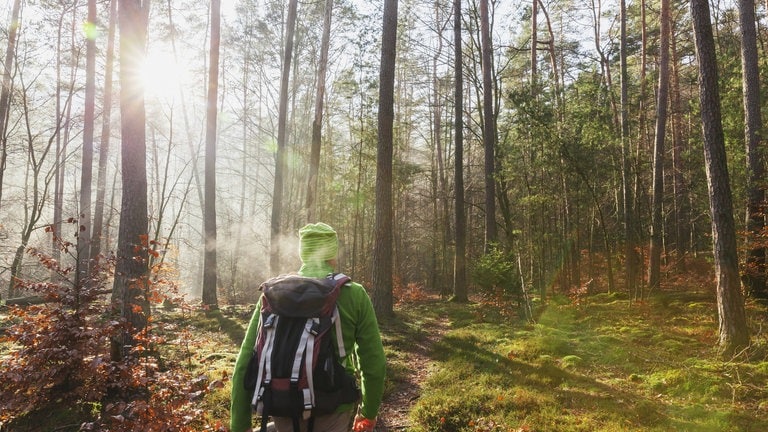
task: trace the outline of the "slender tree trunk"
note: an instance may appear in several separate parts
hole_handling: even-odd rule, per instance
[[[690,222],[686,197],[687,191],[683,175],[685,169],[682,156],[685,143],[683,137],[683,110],[681,98],[680,79],[680,63],[677,53],[675,37],[670,36],[671,64],[670,88],[671,94],[671,123],[673,135],[673,152],[672,156],[673,172],[675,243],[677,266],[681,271],[685,271],[685,256],[688,251],[689,226]],[[670,21],[672,34],[675,23]]]
[[[444,19],[440,2],[434,2],[436,33],[438,46],[432,58],[432,102],[433,132],[432,130],[435,151],[433,167],[435,170],[432,176],[434,194],[435,198],[433,203],[434,215],[436,222],[433,233],[435,245],[432,252],[433,263],[430,286],[439,286],[441,295],[447,295],[450,277],[448,273],[449,263],[449,246],[451,239],[451,222],[450,201],[446,176],[444,143],[443,138],[444,133],[443,118],[443,88],[439,74],[439,66],[443,52]]]
[[[398,0],[385,0],[382,28],[382,46],[381,51],[378,126],[378,140],[376,182],[375,186],[376,204],[373,264],[373,290],[372,301],[377,315],[381,317],[393,315],[393,295],[392,291],[393,277],[393,137],[394,111],[394,91],[398,14]]]
[[[283,208],[283,196],[284,182],[287,168],[286,163],[286,147],[289,75],[290,75],[297,11],[298,0],[290,0],[288,6],[285,40],[279,100],[278,129],[276,160],[274,175],[274,182],[272,202],[272,209],[270,231],[271,236],[270,243],[270,273],[277,274],[281,269],[281,252],[280,247],[282,227],[281,223]]]
[[[492,50],[488,0],[480,0],[481,24],[482,63],[483,85],[483,115],[484,119],[483,128],[485,179],[485,245],[484,249],[486,253],[490,251],[491,247],[497,240],[497,233],[495,215],[496,211],[495,198],[495,153],[496,132],[494,118],[492,69]]]
[[[530,58],[531,76],[530,78],[531,94],[534,98],[538,93],[536,88],[537,82],[537,54],[536,56],[538,41],[538,8],[539,0],[532,0],[531,19],[531,37]]]
[[[62,72],[62,46],[64,18],[67,11],[62,11],[58,21],[56,39],[56,57],[55,74],[56,78],[55,93],[55,114],[57,125],[57,133],[55,139],[55,151],[56,159],[54,173],[53,204],[53,220],[51,225],[52,247],[52,251],[51,255],[54,260],[60,260],[61,250],[61,225],[63,210],[63,185],[64,163],[65,159],[62,155],[66,153],[66,141],[62,139],[61,128],[64,109],[62,106],[63,79]],[[51,277],[54,281],[61,276],[52,271]],[[67,120],[64,124],[68,124]]]
[[[630,297],[635,296],[636,282],[639,265],[639,259],[636,248],[637,244],[635,225],[635,215],[630,178],[631,180],[629,130],[628,105],[628,75],[627,71],[626,10],[625,0],[621,0],[620,5],[621,12],[620,37],[621,48],[620,53],[621,99],[621,113],[620,117],[622,150],[622,188],[623,194],[622,199],[624,224],[626,264],[625,287]]]
[[[149,288],[147,243],[148,235],[146,147],[146,118],[143,87],[133,74],[140,69],[144,61],[147,33],[147,10],[149,2],[141,0],[119,0],[120,52],[120,76],[121,90],[120,97],[121,123],[122,195],[114,289],[122,300],[119,305],[122,317],[132,325],[134,331],[142,331],[146,326],[150,312],[146,294]],[[117,347],[113,346],[113,360],[129,354],[126,349],[133,345],[133,334],[128,333]]]
[[[216,199],[216,156],[218,97],[220,36],[221,4],[220,0],[211,0],[210,60],[209,65],[206,122],[205,188],[204,223],[205,243],[202,300],[203,304],[211,308],[218,308],[217,287],[217,252]]]
[[[81,167],[79,227],[77,237],[77,268],[75,278],[75,286],[79,287],[90,275],[89,263],[90,259],[91,229],[91,205],[93,166],[93,144],[95,116],[95,87],[96,33],[97,26],[96,19],[96,0],[88,0],[87,7],[86,40],[86,80],[85,91],[82,158]]]
[[[8,29],[8,40],[3,67],[2,81],[0,91],[0,209],[2,206],[3,182],[7,156],[7,124],[10,112],[10,107],[12,84],[12,73],[15,55],[17,34],[20,26],[20,22],[21,0],[14,0],[10,23]]]
[[[670,22],[670,7],[669,0],[661,0],[661,18],[659,76],[659,82],[656,108],[657,114],[654,147],[651,237],[649,255],[649,267],[648,280],[649,290],[660,288],[660,270],[661,262],[663,222],[662,217],[663,194],[664,184],[663,180],[664,174],[664,155],[669,87],[669,54]]]
[[[91,249],[91,261],[95,262],[101,253],[102,243],[106,187],[107,167],[109,159],[110,147],[112,100],[113,82],[114,51],[117,14],[117,0],[111,0],[110,4],[108,38],[107,43],[102,114],[101,144],[99,150],[97,183]]]
[[[719,346],[725,356],[737,353],[749,344],[749,335],[739,277],[735,227],[723,128],[722,126],[716,55],[714,39],[707,0],[692,0],[691,7],[696,51],[699,68],[699,89],[701,104],[701,116],[704,141],[704,149],[712,225],[713,244],[717,289],[717,304],[719,320]]]
[[[746,265],[744,276],[747,292],[756,298],[768,299],[768,290],[766,286],[766,252],[765,243],[760,241],[765,225],[765,180],[766,164],[764,147],[760,132],[762,127],[760,97],[760,80],[758,64],[757,41],[755,18],[755,0],[739,0],[744,109],[745,113],[745,137],[748,180],[747,189],[747,207],[746,211],[747,249]]]
[[[455,194],[455,239],[456,245],[454,265],[453,298],[458,301],[467,301],[466,248],[466,216],[464,192],[464,169],[463,156],[464,152],[463,133],[463,106],[464,102],[463,87],[462,21],[461,16],[462,0],[453,0],[454,26],[454,126],[455,153],[454,170]]]
[[[325,12],[321,42],[321,49],[318,67],[314,118],[312,128],[311,150],[306,204],[307,214],[307,221],[311,223],[315,222],[317,213],[316,197],[318,190],[318,174],[320,161],[323,115],[327,69],[331,25],[333,9],[333,0],[326,0]]]

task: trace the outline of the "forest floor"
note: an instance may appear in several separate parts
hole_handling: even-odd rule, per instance
[[[477,295],[468,303],[456,303],[416,290],[396,303],[394,316],[380,320],[387,363],[387,380],[376,431],[443,432],[665,432],[674,431],[749,432],[768,431],[768,335],[761,330],[768,327],[768,308],[749,300],[746,305],[753,345],[736,356],[724,359],[717,350],[718,316],[710,270],[700,269],[685,275],[668,275],[667,286],[639,301],[629,301],[625,293],[606,293],[605,287],[590,295],[580,291],[550,295],[545,304],[535,303],[533,320],[520,320],[512,299]],[[193,430],[226,431],[229,420],[230,374],[252,310],[244,305],[211,312],[155,310],[158,335],[173,337],[164,349],[165,363],[183,365],[194,376],[205,376],[211,383],[208,394],[194,403],[207,427]],[[35,413],[7,428],[0,424],[0,432],[75,431],[86,418],[77,417],[78,411],[59,413],[50,410]],[[0,359],[9,357],[8,347],[0,343]],[[5,322],[0,309],[0,324]]]
[[[434,345],[438,343],[449,328],[449,322],[447,316],[435,316],[418,312],[433,309],[439,300],[435,295],[421,299],[418,307],[411,305],[399,307],[394,317],[381,323],[384,333],[383,337],[388,346],[389,390],[384,398],[377,423],[376,431],[389,431],[408,430],[410,426],[409,413],[421,395],[423,385],[429,375],[434,363],[431,355]],[[401,319],[412,320],[419,315],[419,322],[409,327],[405,322],[396,322]]]

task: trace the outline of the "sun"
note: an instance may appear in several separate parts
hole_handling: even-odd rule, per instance
[[[141,74],[146,97],[156,98],[162,100],[173,100],[178,94],[182,85],[186,78],[186,69],[177,63],[172,54],[160,51],[150,51],[146,57]]]

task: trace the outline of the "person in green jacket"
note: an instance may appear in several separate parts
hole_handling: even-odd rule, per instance
[[[314,419],[314,432],[348,432],[351,424],[354,431],[371,432],[374,428],[383,396],[386,362],[378,324],[370,299],[362,284],[351,282],[342,287],[337,301],[341,322],[343,341],[347,353],[354,352],[354,357],[349,355],[341,360],[349,371],[359,373],[362,399],[359,407],[348,405],[340,406],[334,414],[319,416]],[[338,248],[338,237],[334,229],[325,223],[307,224],[299,230],[301,266],[298,274],[309,277],[324,277],[335,271]],[[253,413],[251,403],[252,395],[244,389],[243,381],[258,333],[260,304],[258,304],[250,321],[235,364],[232,380],[230,432],[247,432],[252,430]],[[293,428],[292,418],[273,418],[277,432],[291,432]],[[306,431],[307,423],[305,420],[301,426],[301,432]]]

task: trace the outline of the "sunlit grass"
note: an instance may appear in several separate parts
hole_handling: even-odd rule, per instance
[[[489,304],[465,306],[474,320],[461,319],[433,349],[434,371],[424,388],[424,393],[411,413],[414,431],[755,431],[768,430],[768,372],[765,356],[752,361],[722,361],[716,349],[716,322],[714,299],[702,294],[675,294],[659,293],[647,302],[630,304],[622,295],[598,295],[576,306],[563,299],[553,299],[534,324],[491,318],[499,316]],[[448,317],[455,309],[440,312]]]

